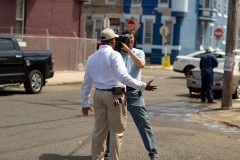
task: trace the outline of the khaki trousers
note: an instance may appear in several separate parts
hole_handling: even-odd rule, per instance
[[[113,101],[115,100],[115,96],[111,93],[113,92],[105,91],[95,90],[93,98],[93,105],[95,120],[95,126],[93,131],[92,140],[92,160],[104,160],[104,153],[106,144],[106,140],[108,132],[109,130],[110,132],[110,147],[109,160],[118,160],[119,158],[121,146],[123,140],[123,136],[125,132],[126,128],[127,114],[126,100],[124,95],[119,95],[120,98],[121,96],[122,101],[123,102],[118,105],[114,106]]]

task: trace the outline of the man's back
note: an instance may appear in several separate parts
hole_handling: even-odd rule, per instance
[[[115,87],[125,87],[118,79],[115,73],[114,72],[114,66],[115,66],[117,62],[114,60],[121,58],[121,55],[117,52],[113,50],[110,46],[106,45],[102,45],[99,50],[89,57],[88,62],[88,68],[86,68],[90,71],[89,73],[91,77],[91,78],[95,84],[94,85],[95,88],[104,89],[109,89]]]
[[[214,69],[212,68],[217,67],[218,63],[217,59],[215,55],[211,53],[206,53],[206,55],[205,53],[201,59],[200,64],[200,68],[201,70],[208,69]]]

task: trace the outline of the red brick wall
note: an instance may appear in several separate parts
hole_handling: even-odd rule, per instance
[[[61,1],[59,0],[27,0],[26,2],[25,19],[25,28],[26,26],[25,34],[46,34],[45,28],[49,30],[50,35],[61,36],[74,36],[73,31],[77,34],[81,33],[83,20],[83,15],[81,15],[83,8],[83,2],[81,2],[74,0]],[[44,29],[42,30],[34,30],[36,29]]]
[[[8,29],[11,27],[15,27],[16,23],[16,0],[0,0],[0,33],[10,33],[10,29]],[[1,28],[2,27],[9,27],[9,28],[5,29]]]

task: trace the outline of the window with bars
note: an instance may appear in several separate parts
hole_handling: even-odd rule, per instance
[[[115,4],[116,2],[116,0],[106,0],[106,4]]]
[[[221,13],[221,0],[218,0],[218,12]]]
[[[100,34],[102,30],[102,20],[95,20],[95,30],[94,35],[96,31],[97,33],[97,40],[100,40]]]
[[[144,25],[146,25],[145,36],[145,44],[151,44],[152,42],[152,20],[146,20],[146,24]]]
[[[17,34],[23,34],[24,30],[24,11],[25,1],[23,0],[17,0],[16,3],[16,31],[15,29],[16,33]]]
[[[168,27],[169,31],[169,33],[166,38],[167,41],[166,44],[171,44],[172,38],[172,21],[168,21],[167,23],[166,21],[166,26]]]
[[[225,0],[224,3],[224,14],[227,15],[227,0]]]
[[[205,8],[209,8],[210,6],[210,0],[205,0]]]

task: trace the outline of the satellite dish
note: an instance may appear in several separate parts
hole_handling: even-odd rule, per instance
[[[92,15],[90,11],[87,11],[86,13],[87,17],[91,17],[91,15]]]
[[[93,24],[93,20],[91,19],[87,19],[86,22],[87,25],[90,26]]]

